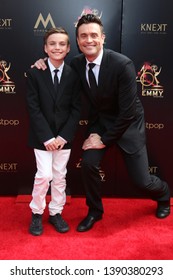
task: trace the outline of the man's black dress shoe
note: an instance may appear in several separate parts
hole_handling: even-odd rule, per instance
[[[158,201],[158,203],[156,211],[156,217],[158,218],[162,218],[160,219],[165,218],[170,214],[170,201]]]
[[[102,219],[102,215],[100,215],[96,217],[92,216],[93,215],[88,214],[79,224],[77,228],[77,231],[80,232],[84,232],[89,230],[93,227],[94,223]]]

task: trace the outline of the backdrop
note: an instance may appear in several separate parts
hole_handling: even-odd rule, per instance
[[[173,140],[172,126],[173,122],[172,101],[173,103],[171,75],[172,71],[172,53],[173,45],[171,37],[173,36],[173,24],[170,11],[173,5],[171,0],[164,2],[160,0],[81,0],[41,0],[16,0],[1,0],[0,21],[0,133],[0,195],[30,194],[32,190],[33,179],[36,171],[35,160],[32,149],[27,146],[28,128],[28,118],[25,99],[26,90],[24,73],[36,59],[44,56],[43,49],[43,35],[48,28],[56,26],[64,26],[70,34],[71,42],[71,51],[66,60],[68,64],[72,57],[78,53],[75,37],[75,25],[79,17],[86,12],[91,12],[99,15],[103,22],[106,35],[106,47],[122,53],[130,57],[135,63],[139,97],[144,105],[146,121],[147,141],[150,167],[149,171],[168,181],[172,192],[173,188],[172,168],[171,161],[173,153],[172,144]],[[117,148],[113,147],[106,154],[100,168],[100,179],[103,185],[103,195],[108,196],[134,197],[143,195],[133,185],[128,175],[121,156]],[[81,147],[87,123],[84,105],[78,131],[76,135],[70,160],[68,166],[67,182],[68,190],[72,195],[83,195],[83,188],[80,176]]]

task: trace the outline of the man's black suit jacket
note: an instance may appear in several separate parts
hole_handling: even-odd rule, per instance
[[[78,75],[75,72],[70,66],[65,64],[62,73],[58,95],[56,95],[49,67],[48,65],[45,71],[34,68],[28,70],[27,75],[26,81],[27,89],[27,95],[26,95],[29,114],[30,123],[29,136],[29,145],[34,148],[45,150],[44,142],[54,137],[60,136],[64,138],[68,143],[63,148],[70,148],[76,130],[79,122],[80,116],[81,105],[80,100],[80,83]]]
[[[103,56],[100,68],[98,84],[98,91],[95,96],[92,96],[86,78],[86,60],[83,54],[81,54],[73,58],[71,65],[79,75],[82,82],[84,92],[86,95],[89,102],[89,116],[88,133],[99,133],[104,144],[108,146],[116,143],[126,152],[130,154],[135,153],[143,147],[145,143],[145,127],[143,107],[137,95],[136,73],[132,61],[127,57],[121,54],[104,48]]]

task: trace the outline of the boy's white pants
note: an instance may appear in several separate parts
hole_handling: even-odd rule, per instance
[[[43,214],[44,210],[46,206],[46,195],[50,185],[51,187],[51,200],[48,206],[49,208],[49,214],[53,216],[59,213],[61,214],[66,201],[66,195],[65,191],[66,187],[66,182],[67,164],[71,153],[71,149],[66,149],[58,151],[59,150],[51,151],[46,151],[42,150],[34,149],[35,157],[36,159],[37,171],[35,176],[33,189],[32,194],[32,200],[29,205],[31,209],[33,214]]]

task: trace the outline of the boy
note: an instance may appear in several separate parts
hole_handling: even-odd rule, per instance
[[[34,150],[35,157],[36,161],[37,171],[35,176],[32,194],[32,200],[29,205],[32,211],[32,219],[29,230],[32,235],[41,235],[43,231],[42,221],[42,217],[46,204],[46,195],[50,185],[51,187],[51,200],[48,206],[49,210],[49,221],[55,228],[58,232],[63,233],[68,231],[69,227],[62,217],[61,214],[66,201],[66,196],[65,192],[66,184],[66,167],[70,156],[72,140],[80,118],[80,84],[77,76],[70,66],[65,64],[64,60],[70,49],[70,45],[68,33],[62,27],[57,28],[52,28],[47,31],[44,37],[44,50],[48,57],[46,71],[39,70],[35,68],[29,69],[27,73],[27,102],[30,121],[29,144]]]

